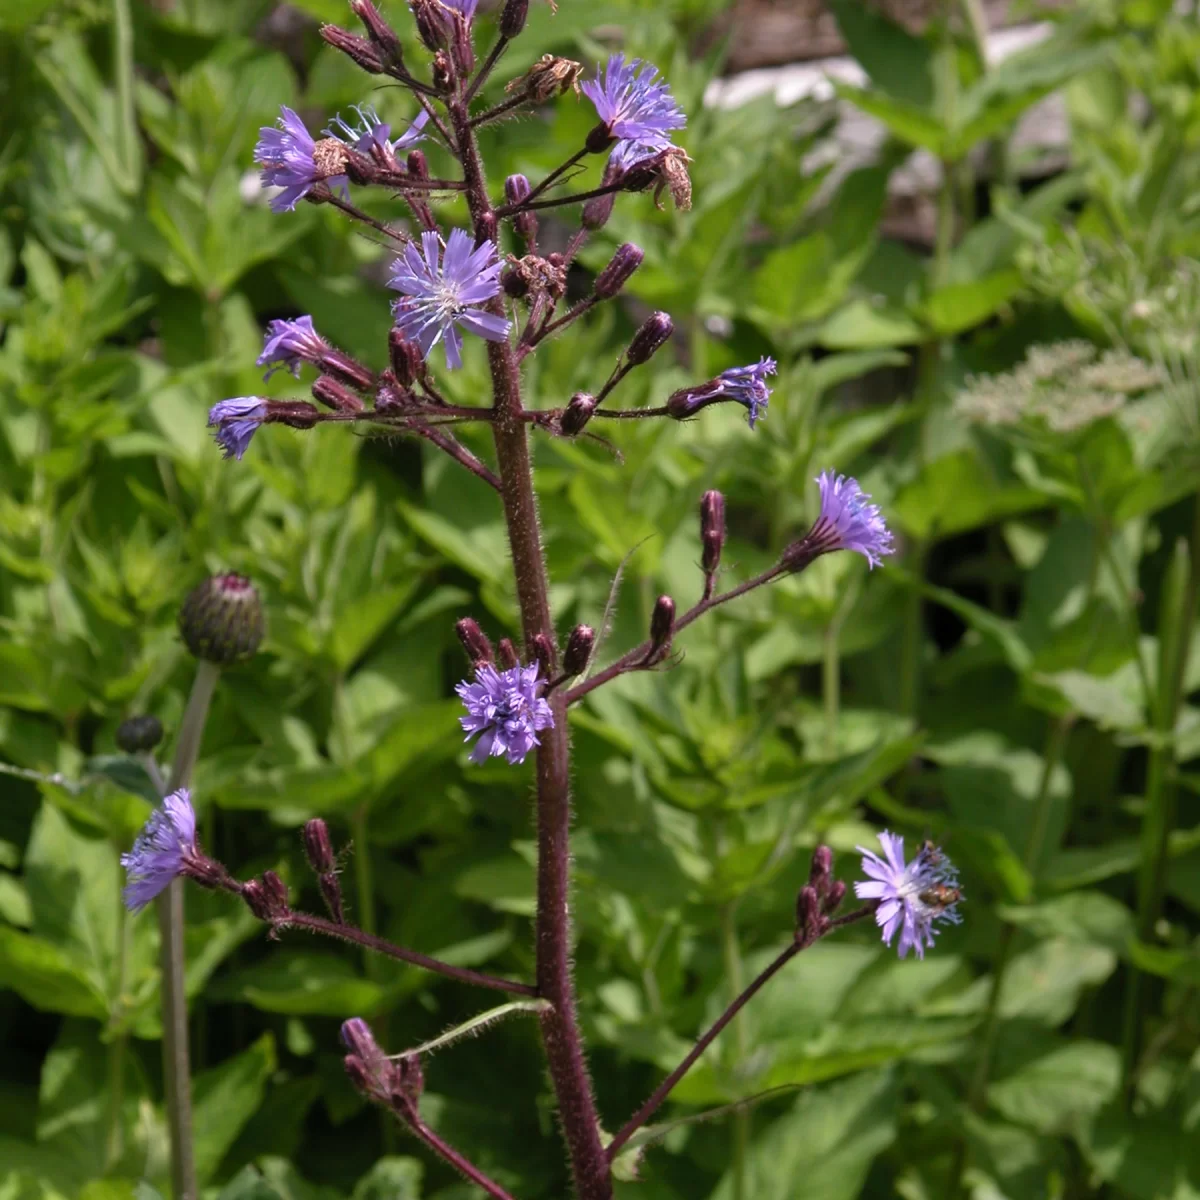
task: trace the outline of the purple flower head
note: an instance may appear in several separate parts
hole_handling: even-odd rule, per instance
[[[764,380],[776,372],[776,363],[772,358],[764,357],[756,364],[728,369],[706,383],[677,391],[669,397],[667,407],[671,416],[682,420],[690,417],[711,404],[730,401],[739,403],[748,408],[748,423],[752,429],[767,407],[771,391]]]
[[[186,873],[188,866],[200,858],[196,842],[196,819],[187,788],[169,794],[151,814],[129,853],[123,854],[119,862],[127,870],[128,881],[122,896],[126,907],[135,912],[145,907],[175,879]]]
[[[727,369],[716,378],[721,385],[720,394],[745,406],[748,410],[748,423],[752,429],[767,407],[771,390],[765,382],[767,377],[776,374],[777,366],[773,358],[763,356],[757,364]]]
[[[423,255],[411,241],[396,262],[388,285],[404,294],[393,306],[396,325],[404,336],[418,345],[425,358],[438,342],[444,339],[447,366],[454,370],[461,366],[462,329],[492,341],[501,341],[509,334],[509,320],[476,307],[499,294],[502,263],[491,240],[474,249],[470,235],[458,228],[449,235],[443,257],[436,232],[422,233]]]
[[[333,119],[330,127],[323,131],[327,136],[336,138],[361,153],[368,154],[374,146],[391,155],[409,150],[424,138],[423,129],[428,120],[428,113],[423,110],[411,123],[406,131],[394,141],[389,141],[391,125],[381,121],[373,107],[356,105],[352,108],[359,120],[353,124],[342,119],[340,114]]]
[[[619,139],[610,159],[610,165],[623,169],[670,146],[670,133],[686,126],[686,119],[666,84],[660,81],[658,69],[640,59],[625,60],[621,53],[610,57],[606,67],[598,70],[596,79],[582,84],[582,90],[595,105],[599,118],[611,137]]]
[[[883,557],[894,553],[893,540],[877,505],[869,503],[870,499],[855,479],[825,471],[816,478],[821,497],[821,510],[817,521],[804,539],[816,548],[817,554],[837,550],[851,550],[863,555],[872,568],[881,563]]]
[[[298,115],[286,106],[282,106],[278,127],[261,127],[253,158],[262,165],[261,180],[264,185],[284,189],[271,199],[270,206],[274,212],[292,211],[316,182],[324,182],[334,191],[348,192],[348,183],[344,174],[329,174],[318,165],[316,159],[317,145]]]
[[[473,19],[477,8],[478,0],[440,0],[446,7],[457,12],[469,22]]]
[[[327,343],[315,330],[311,316],[305,315],[298,318],[289,320],[273,320],[268,323],[263,350],[257,360],[257,366],[270,366],[264,377],[268,379],[277,370],[285,367],[298,378],[300,362],[319,364],[324,353],[328,348]]]
[[[462,682],[455,689],[467,709],[468,715],[459,719],[468,739],[477,734],[481,735],[469,757],[472,762],[481,763],[491,756],[506,755],[509,764],[520,764],[533,747],[539,744],[536,732],[555,725],[549,702],[537,695],[539,684],[537,664],[500,671],[485,662],[476,668],[474,683]]]
[[[267,403],[258,397],[240,397],[220,401],[210,409],[208,426],[215,429],[214,437],[223,450],[225,458],[242,458],[253,436],[267,415]]]
[[[863,854],[862,869],[871,879],[853,884],[858,898],[879,900],[875,915],[885,943],[890,946],[899,930],[898,955],[903,959],[912,948],[919,959],[934,943],[934,923],[943,920],[957,925],[962,919],[956,907],[961,898],[956,869],[938,848],[927,841],[910,864],[905,862],[903,838],[885,831],[877,835],[884,851],[884,858],[862,847],[856,847]]]

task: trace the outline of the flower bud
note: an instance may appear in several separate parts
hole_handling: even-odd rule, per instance
[[[700,528],[702,548],[702,567],[706,575],[712,575],[718,568],[725,538],[725,502],[722,493],[716,490],[709,490],[703,495],[700,506]]]
[[[539,677],[545,680],[551,679],[554,674],[554,650],[549,638],[543,633],[538,633],[533,636],[530,649],[532,660],[537,662],[539,670]]]
[[[531,186],[527,177],[520,173],[508,176],[505,181],[504,187],[506,202],[513,205],[523,202],[529,195],[531,191]]]
[[[493,663],[495,656],[490,642],[476,621],[471,618],[462,618],[456,623],[455,630],[471,665],[475,669],[482,665]]]
[[[261,875],[262,886],[273,911],[280,915],[285,915],[289,909],[289,900],[287,887],[277,873],[272,870],[267,870]]]
[[[597,406],[595,398],[589,394],[580,392],[574,395],[564,410],[560,419],[560,428],[563,434],[569,436],[575,436],[581,432],[591,418]]]
[[[581,623],[573,629],[568,637],[563,660],[563,672],[569,677],[577,676],[587,669],[595,640],[595,632],[593,628]]]
[[[631,243],[626,243],[619,247],[610,261],[597,276],[594,286],[594,293],[602,299],[608,299],[617,295],[632,275],[640,266],[644,258],[643,250]]]
[[[361,398],[339,381],[327,375],[321,375],[314,381],[311,391],[315,399],[335,411],[353,413],[361,411],[364,406]]]
[[[427,48],[434,53],[448,46],[452,34],[451,11],[437,0],[410,0],[410,5],[419,36]]]
[[[626,361],[632,365],[641,365],[648,361],[669,339],[673,332],[673,322],[669,315],[663,312],[655,312],[646,320],[636,332],[625,353]]]
[[[394,1071],[394,1086],[398,1086],[406,1098],[415,1105],[423,1092],[424,1084],[424,1077],[419,1055],[415,1054],[405,1054],[396,1061]]]
[[[352,1018],[343,1022],[340,1031],[340,1038],[347,1050],[365,1065],[372,1065],[384,1060],[385,1056],[377,1043],[367,1022],[361,1018]]]
[[[669,595],[660,595],[655,604],[650,621],[651,656],[660,657],[669,647],[673,631],[675,615],[675,603]]]
[[[508,40],[517,37],[524,29],[527,18],[529,5],[528,0],[506,0],[499,21],[499,34]]]
[[[424,363],[418,346],[406,339],[398,327],[393,326],[389,332],[388,344],[391,367],[398,383],[406,390],[424,374]]]
[[[808,884],[815,889],[819,897],[823,897],[829,886],[832,869],[833,855],[832,851],[828,846],[818,845],[814,851],[811,862]]]
[[[429,179],[429,174],[427,158],[424,152],[418,148],[411,149],[406,158],[406,164],[408,173],[417,179]]]
[[[180,612],[179,625],[184,642],[194,657],[227,666],[249,659],[257,650],[264,635],[265,622],[261,601],[257,590],[249,580],[237,574],[229,573],[208,578],[196,587],[185,600]]]
[[[138,715],[122,721],[116,731],[115,738],[117,746],[126,753],[131,754],[144,753],[153,750],[162,740],[164,731],[161,721],[153,715]]]
[[[511,639],[501,638],[497,644],[497,656],[501,669],[508,670],[520,665],[519,659]]]
[[[326,907],[334,921],[339,924],[344,924],[344,913],[340,881],[338,876],[334,871],[320,876],[318,882],[321,894]]]
[[[806,885],[800,889],[797,897],[796,912],[796,938],[807,943],[814,941],[820,936],[822,925],[821,903],[816,891],[812,886]]]
[[[320,875],[332,872],[335,868],[336,863],[326,822],[319,818],[312,818],[303,827],[302,838],[306,857],[313,871]]]
[[[344,1069],[351,1084],[356,1090],[364,1094],[369,1094],[371,1090],[371,1077],[364,1063],[356,1055],[347,1055],[343,1061]]]
[[[834,881],[830,886],[823,905],[823,913],[827,915],[833,915],[840,906],[845,896],[847,888],[843,881]]]
[[[494,213],[489,211],[479,215],[476,221],[476,230],[475,249],[487,242],[495,243],[498,235],[498,222]]]
[[[332,24],[322,24],[319,30],[320,37],[329,45],[350,57],[353,62],[365,71],[374,74],[383,74],[385,67],[384,61],[378,47],[367,39],[351,33]]]
[[[270,913],[269,902],[260,880],[252,879],[242,885],[241,894],[243,900],[251,912],[258,920],[270,921]]]
[[[583,228],[593,231],[601,229],[608,221],[613,211],[615,204],[615,193],[606,193],[586,201],[582,207],[581,214],[581,223]]]
[[[311,429],[320,419],[319,410],[313,405],[304,401],[272,401],[266,401],[263,422],[280,423],[296,429]]]
[[[350,0],[350,8],[366,28],[371,39],[390,63],[398,63],[402,62],[402,44],[397,34],[387,23],[371,0]]]

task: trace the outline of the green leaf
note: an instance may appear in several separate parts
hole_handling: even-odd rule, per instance
[[[76,1016],[103,1019],[108,1015],[108,998],[97,985],[93,975],[72,956],[56,944],[5,926],[0,926],[0,986],[12,989],[34,1007]]]
[[[897,138],[911,146],[925,148],[941,158],[945,146],[949,143],[949,132],[939,120],[921,106],[892,97],[880,91],[863,89],[833,80],[833,86],[839,98],[852,104],[866,114],[880,120]]]
[[[993,1082],[988,1089],[988,1101],[992,1108],[1011,1121],[1048,1135],[1071,1131],[1082,1117],[1091,1117],[1115,1097],[1120,1083],[1120,1055],[1116,1047],[1102,1042],[1082,1040],[1062,1045]]]
[[[368,1172],[357,1181],[352,1192],[352,1200],[421,1200],[422,1190],[423,1165],[417,1159],[395,1156],[386,1156],[376,1160]]]
[[[865,350],[914,344],[923,340],[922,328],[906,314],[897,310],[877,307],[865,300],[853,300],[838,310],[825,321],[819,332],[818,339],[822,345],[832,350]]]
[[[362,978],[346,958],[325,952],[287,950],[278,952],[264,962],[232,972],[210,987],[210,993],[214,998],[248,1003],[263,1011],[295,1016],[312,1015],[345,1019],[357,1015],[370,1015],[379,1010],[386,994],[382,986]]]
[[[865,1072],[849,1079],[804,1093],[788,1114],[772,1124],[752,1145],[746,1167],[747,1194],[758,1200],[795,1200],[797,1181],[803,1181],[803,1195],[818,1200],[857,1200],[875,1157],[891,1144],[896,1136],[899,1095],[890,1072]],[[731,1200],[737,1193],[731,1168],[712,1195],[712,1200]]]
[[[1023,275],[1014,269],[1000,271],[967,283],[952,283],[933,292],[925,301],[921,311],[923,317],[937,336],[953,336],[982,323],[1014,298],[1023,285]]]
[[[210,1180],[239,1133],[261,1105],[267,1081],[277,1066],[273,1036],[267,1032],[241,1054],[195,1076],[193,1083],[194,1150],[197,1174],[202,1184]]]
[[[830,7],[851,52],[877,88],[894,98],[919,109],[929,110],[935,98],[932,43],[927,39],[913,35],[887,16],[854,0],[832,0]]]

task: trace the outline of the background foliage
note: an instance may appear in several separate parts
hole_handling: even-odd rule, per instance
[[[559,625],[600,622],[614,574],[625,567],[609,652],[637,641],[660,590],[688,601],[698,588],[695,502],[708,486],[729,495],[732,578],[762,568],[813,512],[812,475],[829,465],[859,476],[903,540],[903,553],[882,572],[838,555],[689,631],[675,670],[620,679],[574,713],[578,962],[582,1009],[602,1111],[615,1129],[746,978],[790,937],[792,902],[818,838],[851,857],[879,826],[942,839],[963,870],[967,918],[924,964],[899,961],[858,928],[796,960],[676,1092],[675,1117],[770,1093],[751,1108],[673,1129],[619,1193],[648,1200],[927,1197],[1113,1196],[1145,1200],[1200,1196],[1197,959],[1200,713],[1186,701],[1200,674],[1191,639],[1197,563],[1197,206],[1200,26],[1162,0],[1101,0],[1066,12],[1049,43],[989,69],[955,8],[917,38],[852,0],[833,7],[870,84],[841,92],[891,131],[878,163],[836,179],[817,154],[830,143],[828,107],[701,108],[721,56],[695,57],[694,35],[723,6],[713,0],[561,0],[557,17],[539,3],[492,89],[548,50],[595,62],[618,43],[659,63],[688,112],[696,208],[683,216],[626,200],[585,261],[593,269],[625,238],[647,250],[623,303],[535,359],[530,394],[547,408],[598,382],[646,310],[669,309],[682,337],[623,386],[632,405],[768,352],[781,361],[769,418],[753,433],[722,409],[693,422],[616,429],[620,457],[592,441],[539,443],[537,467]],[[296,837],[303,819],[321,814],[346,843],[345,882],[359,922],[454,962],[527,976],[532,966],[531,766],[466,768],[449,687],[464,672],[451,624],[469,611],[495,635],[517,630],[501,515],[488,489],[415,444],[322,431],[265,430],[241,465],[222,463],[203,426],[211,402],[262,389],[254,364],[265,319],[308,312],[331,338],[379,367],[387,324],[381,249],[323,209],[271,216],[247,170],[257,132],[285,102],[321,121],[366,99],[394,122],[412,114],[319,43],[314,18],[346,22],[341,0],[9,1],[0,6],[0,191],[0,756],[43,777],[0,780],[0,1197],[109,1199],[166,1188],[154,920],[122,913],[118,861],[149,809],[110,769],[116,723],[145,710],[176,728],[193,670],[173,627],[181,597],[206,572],[240,569],[260,584],[271,626],[263,653],[221,683],[195,780],[205,845],[241,876],[274,866],[315,906]],[[451,1199],[470,1192],[367,1110],[341,1076],[337,1022],[362,1014],[395,1050],[424,1040],[488,1003],[460,986],[293,937],[271,945],[227,898],[190,890],[187,903],[198,1166],[221,1197]],[[430,1121],[525,1200],[565,1195],[564,1165],[532,1026],[518,1019],[436,1056],[426,1069]],[[485,143],[493,176],[546,173],[580,144],[590,111],[569,97],[541,117],[498,126]],[[933,255],[880,237],[889,174],[916,147],[946,163]],[[1052,91],[1066,97],[1071,142],[1067,169],[1031,184],[1006,143],[1021,112]],[[449,397],[470,403],[487,385],[477,346]],[[1135,973],[1144,980],[1135,1021],[1124,1016]],[[276,376],[270,394],[303,394]]]

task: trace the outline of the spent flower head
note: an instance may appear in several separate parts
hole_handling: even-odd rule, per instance
[[[505,318],[478,308],[501,291],[501,263],[494,243],[488,240],[476,248],[467,232],[457,228],[450,233],[443,256],[436,232],[422,233],[422,251],[411,242],[396,262],[388,285],[404,295],[392,305],[396,324],[405,337],[417,344],[425,357],[439,341],[444,341],[447,365],[453,370],[461,366],[462,329],[494,342],[506,338],[511,323]]]
[[[214,429],[214,438],[222,448],[224,457],[241,459],[255,434],[267,415],[267,402],[258,397],[238,397],[220,401],[210,409],[208,426]]]
[[[472,762],[481,763],[491,756],[505,755],[510,764],[520,764],[534,746],[540,744],[536,733],[555,724],[549,702],[539,695],[539,668],[536,663],[523,667],[518,665],[502,671],[485,663],[477,667],[474,682],[461,682],[455,689],[467,710],[468,715],[459,719],[468,739],[480,735],[469,757]]]
[[[127,884],[123,893],[124,904],[132,911],[137,911],[145,907],[175,879],[187,873],[188,865],[201,860],[196,841],[196,820],[188,789],[182,788],[170,794],[154,809],[130,851],[120,857],[120,861],[127,873]]]
[[[861,899],[877,900],[876,921],[881,928],[883,941],[890,946],[899,931],[898,954],[903,959],[911,948],[922,959],[926,950],[934,945],[935,922],[961,923],[957,905],[962,898],[956,870],[939,848],[926,841],[911,863],[904,860],[904,839],[884,830],[878,837],[884,852],[883,857],[860,846],[856,848],[863,854],[862,869],[871,879],[854,883],[855,894]]]
[[[623,54],[615,54],[608,59],[607,67],[598,69],[596,79],[583,83],[582,91],[593,103],[602,124],[609,137],[618,140],[609,162],[624,169],[671,146],[671,133],[686,126],[686,117],[672,96],[666,83],[660,80],[657,68],[637,58],[626,61]]]

